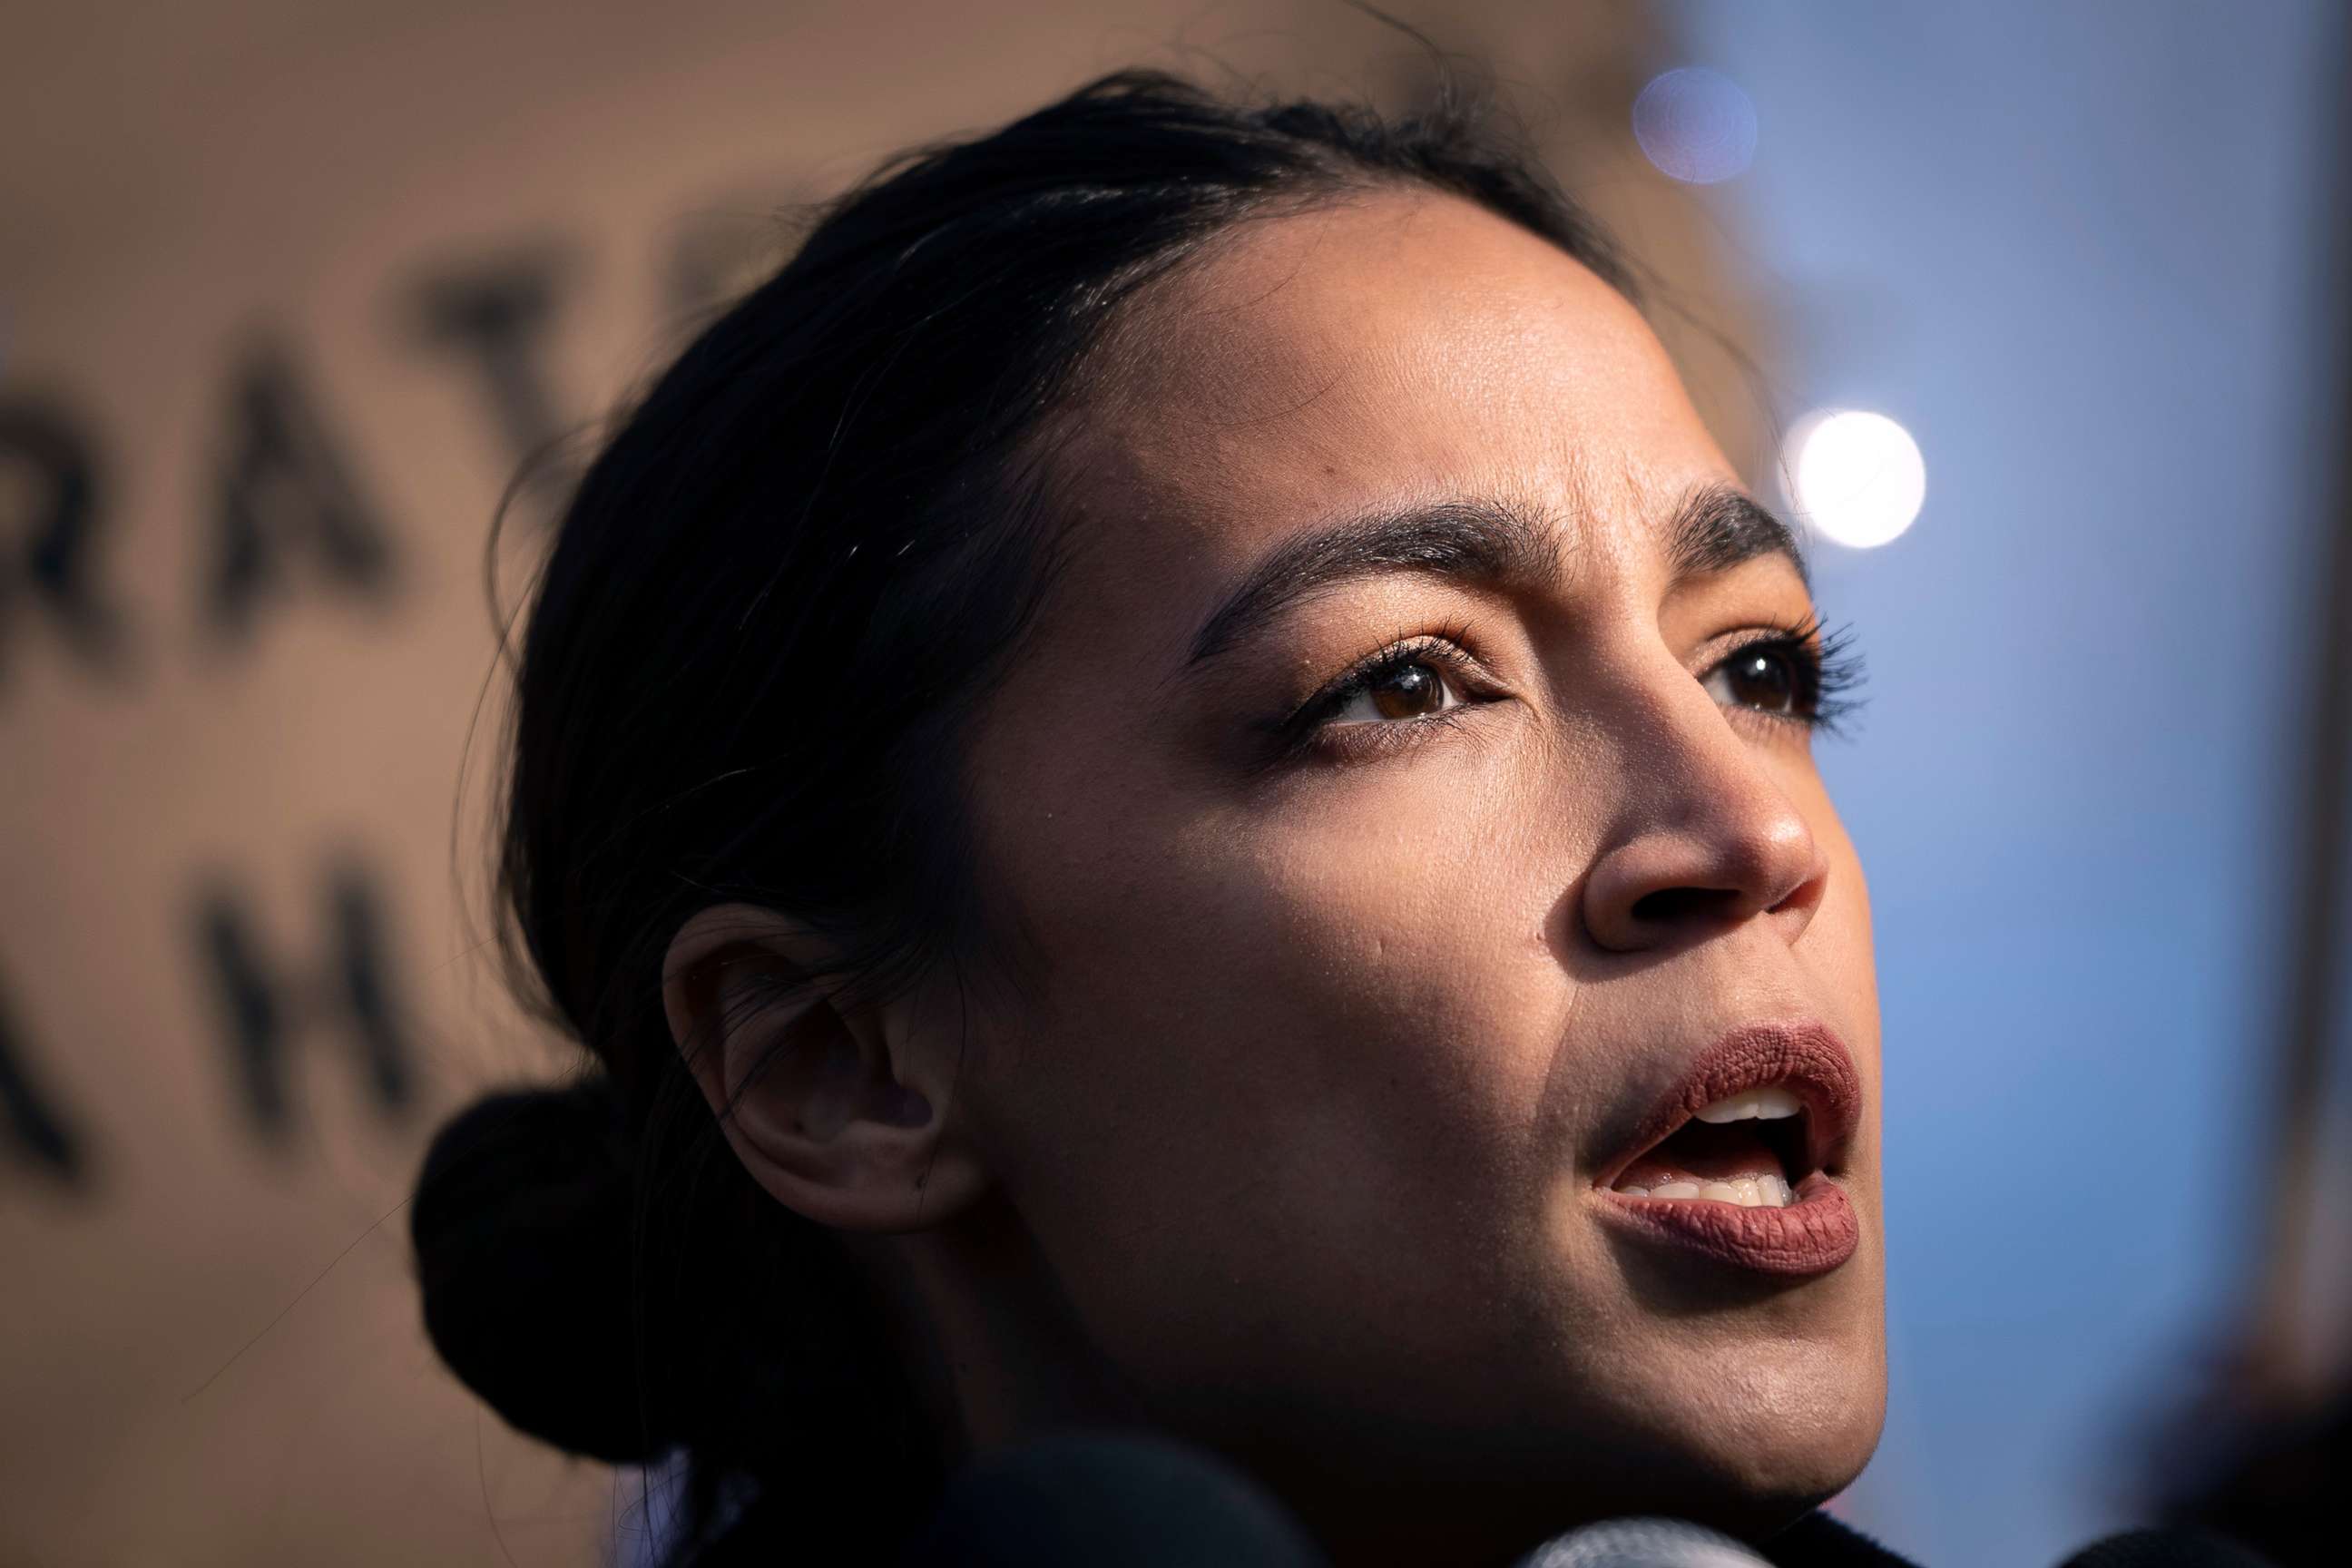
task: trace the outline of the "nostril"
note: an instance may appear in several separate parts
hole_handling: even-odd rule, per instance
[[[1678,887],[1657,890],[1636,900],[1630,911],[1635,921],[1663,924],[1679,924],[1699,918],[1727,919],[1738,913],[1741,895],[1735,889]]]

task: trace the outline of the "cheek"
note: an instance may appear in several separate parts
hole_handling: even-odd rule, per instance
[[[1222,1327],[1253,1332],[1231,1301],[1262,1303],[1261,1331],[1278,1336],[1281,1323],[1459,1324],[1465,1295],[1499,1283],[1538,1236],[1536,1165],[1567,1142],[1538,1121],[1572,994],[1543,935],[1557,898],[1559,848],[1524,843],[1518,803],[1465,754],[1463,763],[1371,767],[1276,801],[1088,832],[1065,816],[1055,843],[1006,844],[1024,914],[1047,963],[1028,1023],[988,1073],[992,1152],[1014,1201],[1066,1271],[1074,1296],[1094,1290],[1103,1317],[1165,1310],[1181,1280],[1215,1280]]]

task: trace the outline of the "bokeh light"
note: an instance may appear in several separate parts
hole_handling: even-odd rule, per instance
[[[1783,460],[1792,504],[1803,521],[1837,543],[1862,549],[1884,544],[1901,535],[1918,515],[1925,495],[1924,460],[1916,442],[1902,425],[1882,414],[1857,410],[1835,410],[1811,415],[1790,430]]]
[[[1753,101],[1740,87],[1717,71],[1689,66],[1669,70],[1652,79],[1638,95],[1633,108],[1633,131],[1646,157],[1662,172],[1686,184],[1712,184],[1732,178],[1748,169],[1758,148],[1759,122]]]

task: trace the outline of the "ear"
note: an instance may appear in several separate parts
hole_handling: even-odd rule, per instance
[[[740,902],[706,907],[685,922],[671,942],[664,964],[663,1001],[671,1035],[739,1159],[760,1184],[787,1206],[819,1224],[853,1232],[902,1232],[936,1224],[969,1205],[988,1185],[982,1167],[946,1121],[957,1052],[917,1048],[908,1005],[837,1008],[841,980],[825,972],[836,953],[808,927],[777,911]]]

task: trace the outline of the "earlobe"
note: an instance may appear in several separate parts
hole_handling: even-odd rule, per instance
[[[803,923],[757,905],[732,903],[702,909],[681,926],[666,956],[662,998],[672,1038],[745,1169],[782,1203],[820,1224],[852,1231],[901,1231],[937,1224],[964,1206],[986,1186],[982,1172],[944,1115],[948,1084],[931,1082],[939,1065],[913,1041],[907,1016],[875,1006],[845,1011],[835,1004],[842,992],[831,946]]]

